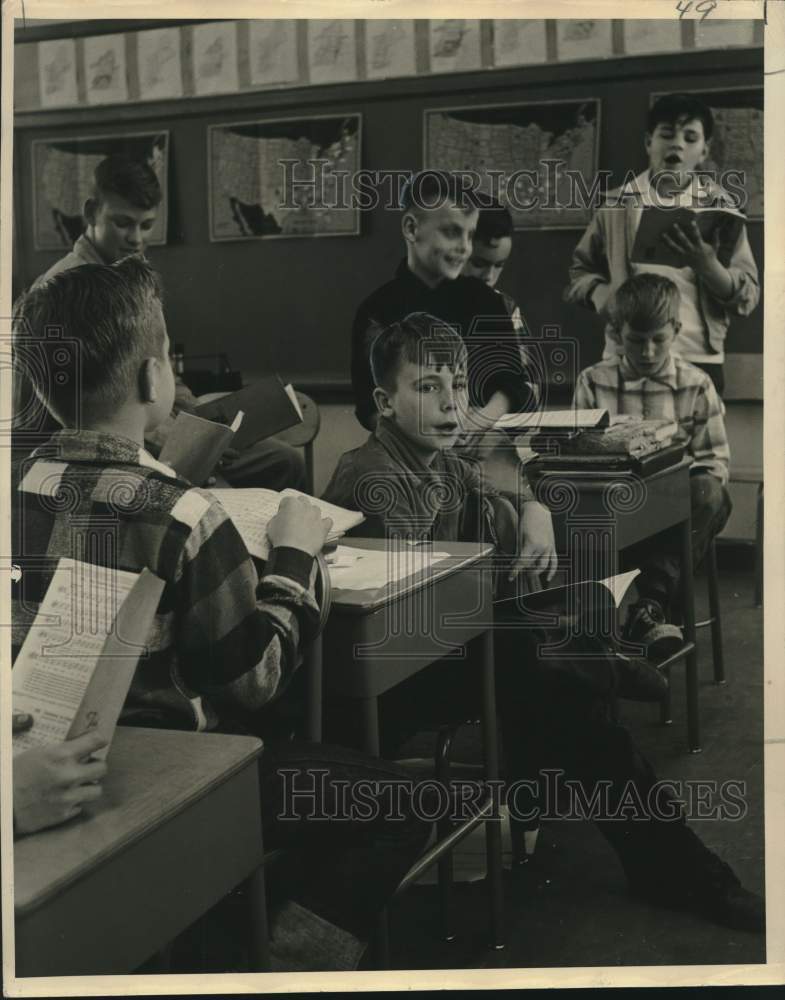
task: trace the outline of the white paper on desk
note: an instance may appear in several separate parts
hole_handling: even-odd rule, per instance
[[[32,730],[13,736],[13,752],[58,742],[96,726],[110,740],[163,589],[163,581],[146,571],[144,590],[136,590],[141,574],[107,568],[70,559],[61,559],[13,667],[12,684],[14,711],[32,714],[34,721]],[[83,712],[86,693],[93,690],[89,711]],[[136,599],[128,602],[133,591]],[[81,712],[83,725],[78,726]]]
[[[376,590],[430,568],[435,564],[450,557],[448,552],[435,552],[426,547],[411,547],[395,549],[370,550],[340,546],[336,551],[337,564],[328,565],[332,587],[347,590]]]

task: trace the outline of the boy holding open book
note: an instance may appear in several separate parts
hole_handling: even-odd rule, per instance
[[[578,784],[584,802],[605,800],[591,815],[616,851],[634,891],[647,900],[700,910],[720,922],[757,931],[763,926],[762,901],[742,888],[732,870],[701,843],[622,726],[613,721],[609,700],[615,695],[661,698],[659,673],[647,663],[614,656],[603,636],[595,640],[572,632],[560,655],[541,655],[542,647],[558,640],[535,622],[516,616],[514,608],[495,633],[496,668],[510,810],[521,808],[510,786],[530,793],[555,768]],[[343,456],[324,495],[328,501],[366,513],[361,533],[403,542],[492,541],[506,554],[511,577],[523,571],[549,582],[557,567],[549,516],[523,484],[517,496],[503,496],[486,486],[477,470],[453,450],[469,400],[466,379],[466,348],[459,334],[435,318],[420,312],[386,328],[371,345],[370,359],[379,418],[367,443]],[[381,696],[382,741],[392,748],[424,722],[446,722],[473,717],[479,704],[478,677],[468,662],[445,658]],[[633,818],[617,809],[632,788],[642,810]]]
[[[641,274],[626,281],[615,294],[611,321],[620,339],[624,353],[602,361],[579,373],[573,401],[576,408],[604,408],[613,417],[620,415],[650,420],[659,418],[677,423],[693,463],[690,472],[693,564],[701,563],[713,538],[723,529],[732,509],[727,487],[730,453],[723,419],[724,407],[707,373],[671,353],[680,327],[679,290],[668,278],[654,274]],[[683,643],[682,631],[668,620],[680,579],[680,550],[678,532],[669,531],[627,553],[627,558],[642,571],[636,582],[639,600],[631,607],[625,628],[627,639],[644,644],[651,659],[664,659]]]
[[[154,622],[127,698],[123,719],[128,724],[197,730],[265,732],[259,710],[284,694],[300,663],[303,644],[316,633],[320,611],[314,596],[314,561],[331,527],[316,505],[301,497],[285,497],[267,527],[270,550],[261,572],[223,508],[210,493],[192,486],[144,450],[144,439],[171,411],[174,381],[157,277],[144,260],[131,257],[111,266],[88,264],[65,271],[23,296],[16,310],[15,329],[36,342],[40,351],[28,374],[64,428],[17,466],[13,494],[13,561],[21,570],[13,602],[14,653],[35,628],[35,615],[60,560],[76,559],[110,573],[150,571],[165,583]],[[381,804],[370,821],[341,816],[340,785],[405,780],[407,772],[339,748],[270,740],[262,753],[260,777],[266,846],[300,846],[313,864],[308,878],[293,889],[272,922],[273,967],[282,970],[351,969],[358,963],[373,921],[426,842],[431,826],[407,811],[390,823]],[[46,754],[36,748],[15,757],[15,800],[22,808],[51,772]],[[76,758],[68,743],[56,761],[59,773],[75,785],[70,805],[80,806],[78,787],[104,771],[81,766],[95,746],[88,740]],[[23,821],[19,833],[65,819],[59,795],[53,795],[45,816]],[[68,337],[77,329],[79,350],[68,356]],[[339,819],[335,824],[307,821],[314,813]],[[313,768],[327,772],[325,781],[314,781]],[[31,769],[32,753],[40,766]]]
[[[699,171],[707,155],[713,131],[712,109],[691,94],[668,94],[655,101],[648,114],[645,145],[649,161],[648,169],[607,195],[575,249],[565,300],[592,308],[606,320],[604,359],[620,352],[620,340],[609,319],[613,293],[629,277],[641,273],[657,273],[671,278],[680,292],[680,328],[674,342],[673,353],[706,370],[721,395],[723,388],[724,343],[732,315],[748,315],[756,306],[760,293],[757,269],[738,207],[718,183]],[[635,237],[649,216],[662,213],[667,228],[657,241],[654,259]],[[678,210],[726,209],[724,223],[703,232],[697,217],[679,221]]]

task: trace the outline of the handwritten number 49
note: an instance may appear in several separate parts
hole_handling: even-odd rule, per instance
[[[679,0],[676,6],[680,19],[686,14],[694,9],[694,14],[701,14],[700,21],[705,20],[717,6],[717,0],[702,0],[698,3],[694,5],[693,0]]]

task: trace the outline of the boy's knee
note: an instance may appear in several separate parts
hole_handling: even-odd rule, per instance
[[[699,473],[691,476],[691,505],[693,517],[699,514],[704,516],[716,516],[722,514],[729,514],[731,509],[731,501],[726,487],[717,477],[709,473]]]

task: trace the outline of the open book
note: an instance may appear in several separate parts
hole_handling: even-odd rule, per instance
[[[97,729],[109,744],[150,631],[165,582],[146,569],[139,574],[107,568],[66,558],[61,559],[12,669],[13,710],[31,714],[34,721],[31,730],[13,735],[13,753],[74,738],[91,729]],[[94,756],[106,755],[108,747]]]
[[[662,237],[677,223],[683,231],[688,232],[693,221],[697,223],[704,241],[712,244],[715,234],[719,236],[718,256],[727,264],[745,221],[744,215],[736,209],[718,207],[704,208],[671,208],[647,205],[643,210],[632,251],[631,260],[636,263],[661,265],[679,268],[686,266],[682,255],[673,251],[663,242]]]
[[[527,611],[538,612],[544,611],[574,613],[591,605],[596,608],[613,606],[618,609],[632,582],[641,573],[638,568],[600,580],[585,581],[553,587],[523,595],[506,596],[496,600],[494,604],[503,605],[508,604]]]
[[[282,498],[288,496],[303,497],[320,508],[323,517],[330,517],[334,523],[326,542],[334,542],[365,519],[362,513],[348,510],[292,489],[287,489],[281,492],[258,488],[242,488],[238,489],[211,489],[210,491],[224,508],[236,527],[251,555],[264,560],[268,557],[270,548],[267,533],[267,524],[277,512]]]
[[[242,425],[235,435],[233,446],[241,450],[258,441],[265,439],[302,421],[303,417],[295,391],[290,384],[284,385],[279,376],[270,374],[241,389],[199,406],[196,412],[199,417],[225,424],[231,424],[238,412],[242,411],[244,415]]]
[[[177,416],[159,455],[159,460],[170,466],[182,477],[197,486],[203,485],[228,447],[234,445],[236,433],[243,423],[244,415],[240,410],[229,427],[182,411]]]

